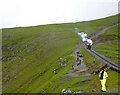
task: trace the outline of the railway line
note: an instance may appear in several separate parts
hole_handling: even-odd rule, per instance
[[[116,63],[108,59],[104,56],[97,52],[93,50],[89,50],[89,53],[90,51],[92,55],[93,54],[100,58],[100,60],[101,58],[103,62],[104,62],[112,69],[119,72],[120,74],[120,66]],[[102,34],[107,30],[115,26],[116,26],[120,25],[120,23],[116,23],[114,24],[102,29],[103,30],[99,30],[101,31],[99,32],[95,35],[92,37],[91,38],[93,39],[99,35]]]
[[[116,63],[108,59],[104,56],[97,52],[93,50],[89,50],[87,49],[88,52],[93,55],[98,57],[99,58],[112,69],[120,73],[120,66]]]
[[[97,56],[100,60],[101,58],[101,62],[102,61],[106,64],[112,69],[120,73],[120,66],[116,63],[110,60],[104,56],[97,52],[93,50],[90,50],[86,49],[89,53],[95,56]],[[109,26],[107,26],[102,29],[98,31],[93,35],[89,38],[92,39],[93,39],[97,37],[105,32],[107,32],[105,31],[115,26],[119,26],[120,24],[120,22],[117,23],[115,23]],[[84,44],[81,42],[81,44],[80,42],[75,50],[75,52],[79,51],[80,48],[83,47]]]

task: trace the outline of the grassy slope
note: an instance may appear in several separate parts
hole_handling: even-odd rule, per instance
[[[75,46],[79,41],[79,36],[76,35],[74,31],[75,31],[74,27],[78,27],[80,31],[84,31],[90,35],[94,33],[100,29],[106,26],[108,26],[112,24],[117,22],[117,16],[113,16],[113,17],[106,18],[101,20],[97,20],[88,22],[84,22],[71,24],[67,24],[49,25],[43,26],[27,27],[23,27],[7,29],[3,29],[2,37],[3,41],[3,58],[7,58],[3,63],[3,92],[41,92],[45,89],[49,92],[60,92],[62,88],[70,87],[74,91],[80,88],[78,84],[82,84],[81,89],[83,86],[83,90],[89,90],[91,89],[88,85],[83,83],[82,80],[81,76],[76,79],[78,80],[76,80],[69,78],[61,78],[64,74],[68,73],[68,72],[71,68],[71,64],[75,63],[75,58],[70,56],[70,54],[74,52],[73,51]],[[60,57],[67,58],[67,63],[66,61],[67,66],[63,68],[58,66],[58,60]],[[53,71],[54,68],[57,69],[57,74],[54,74]],[[69,82],[67,81],[70,80]]]
[[[107,31],[103,34],[101,35],[96,39],[95,40],[100,42],[98,42],[99,44],[94,47],[97,52],[99,52],[111,60],[117,63],[119,63],[120,62],[118,56],[119,56],[118,49],[118,26],[116,26],[112,28]]]
[[[14,78],[15,75],[17,78],[18,79],[14,80],[11,79],[9,83],[7,83],[8,81],[2,81],[8,84],[7,85],[8,89],[9,92],[9,86],[12,85],[14,86],[10,87],[10,90],[14,90],[15,88],[19,88],[28,82],[33,80],[31,78],[35,77],[39,77],[39,74],[45,71],[47,71],[45,72],[51,71],[51,73],[56,64],[57,59],[61,56],[70,51],[74,46],[75,40],[77,40],[78,39],[76,35],[75,34],[71,32],[66,32],[69,30],[63,31],[61,31],[53,28],[50,32],[50,30],[48,27],[47,30],[44,30],[44,33],[39,33],[40,31],[39,27],[37,27],[37,31],[33,30],[35,31],[28,29],[29,33],[27,33],[27,30],[25,33],[25,29],[22,29],[21,33],[16,32],[13,30],[15,29],[11,30],[11,32],[16,36],[9,38],[9,41],[12,42],[14,43],[7,43],[3,45],[7,45],[5,48],[6,52],[3,52],[3,56],[16,56],[6,61],[5,60],[3,67],[5,67],[7,68],[3,70],[3,77],[8,74],[11,78]],[[40,79],[39,81],[42,83],[46,81],[53,76],[53,72],[51,76],[49,73],[47,76],[48,78],[45,77],[45,79],[41,78]],[[15,49],[12,51],[7,51],[8,49],[8,47],[13,48]],[[18,38],[15,34],[16,33],[19,35]],[[17,45],[15,42],[18,42]],[[3,39],[5,38],[3,35]],[[5,33],[4,30],[3,33]],[[33,33],[34,31],[35,33],[35,34]],[[10,54],[13,53],[13,55]],[[21,37],[20,39],[19,36]],[[8,45],[11,44],[13,45]],[[9,71],[10,73],[7,72]],[[9,32],[10,34],[10,30]],[[24,34],[26,33],[26,35]],[[22,35],[23,34],[25,35]],[[14,38],[16,39],[13,39]],[[11,40],[13,41],[10,41]],[[51,67],[53,68],[50,68]]]

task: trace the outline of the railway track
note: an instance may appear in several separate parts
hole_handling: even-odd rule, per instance
[[[120,67],[117,63],[113,62],[112,61],[108,59],[104,56],[93,50],[90,50],[86,49],[89,53],[93,55],[98,57],[100,59],[112,69],[120,73]],[[89,38],[92,39],[93,39],[97,37],[105,32],[107,32],[105,31],[115,26],[119,26],[120,24],[120,22],[117,23],[115,23],[111,25],[105,27],[98,31]],[[81,48],[85,45],[82,43],[83,42],[79,43],[75,49],[74,53],[75,52],[76,52],[80,50],[80,48]]]
[[[95,55],[101,59],[112,69],[120,73],[120,66],[116,63],[108,59],[104,56],[97,52],[93,50],[89,50],[87,49],[88,52],[95,56]]]

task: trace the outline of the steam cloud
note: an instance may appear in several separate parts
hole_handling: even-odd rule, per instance
[[[77,34],[82,38],[83,43],[84,42],[87,42],[87,45],[91,45],[91,47],[93,43],[91,39],[87,38],[87,34],[83,32]]]

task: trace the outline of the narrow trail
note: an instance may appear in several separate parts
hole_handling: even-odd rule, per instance
[[[91,35],[90,39],[93,39],[106,32],[106,30],[107,30],[113,27],[120,25],[120,23],[115,23],[117,24],[113,24],[109,26],[107,26],[99,30],[95,33],[92,35]],[[75,52],[79,51],[83,46],[84,48],[84,44],[85,43],[81,42],[77,44],[74,51]]]
[[[119,66],[115,63],[108,59],[102,55],[93,50],[91,50],[91,51],[86,49],[90,54],[95,56],[99,59],[100,59],[106,64],[115,70],[120,71],[120,66]],[[92,39],[93,39],[104,33],[111,28],[116,26],[120,25],[120,23],[115,23],[117,24],[113,24],[109,26],[107,26],[98,31],[89,38]],[[82,48],[84,48],[84,44],[85,43],[81,42],[80,43],[76,45],[76,47],[74,51],[75,53],[81,49]]]
[[[89,38],[91,39],[95,38],[104,33],[111,28],[116,26],[120,25],[120,23],[117,23],[113,24],[109,26],[107,26],[98,31]]]
[[[86,63],[83,61],[83,62],[81,62],[81,65],[79,65],[78,66],[76,64],[74,64],[74,69],[69,71],[69,73],[64,76],[75,77],[80,75],[86,75],[86,76],[90,76],[91,75],[90,72],[87,72],[88,69],[88,67],[87,67]],[[93,39],[106,32],[109,29],[113,27],[118,25],[118,23],[117,24],[112,24],[113,25],[107,26],[103,28],[96,32],[95,34],[92,35],[90,38],[90,39]],[[98,60],[100,60],[101,61],[101,63],[108,64],[111,67],[111,64],[106,62],[107,62],[112,62],[109,60],[107,58],[103,57],[104,56],[99,54],[98,52],[96,55],[95,53],[93,53],[93,52],[86,49],[86,51],[88,51],[92,55],[96,56]],[[76,58],[77,57],[76,52],[78,52],[81,48],[85,48],[85,43],[81,42],[76,45],[75,49],[74,49],[74,54],[72,54],[71,56],[74,56]],[[118,68],[117,67],[112,67],[118,70]],[[100,56],[97,55],[97,54],[99,54]],[[112,64],[115,64],[115,63],[112,63]],[[102,56],[102,58],[100,56]],[[105,60],[103,58],[105,58]],[[107,60],[107,62],[105,60]]]
[[[79,78],[76,77],[79,76],[84,76],[82,79],[82,81],[88,81],[92,80],[92,78],[88,76],[91,76],[91,72],[88,71],[88,69],[89,69],[84,61],[82,61],[80,65],[77,66],[77,64],[74,64],[74,69],[72,69],[66,74],[60,77],[65,78],[66,78],[67,82],[68,81],[71,79],[75,80],[75,81],[79,79]],[[107,32],[105,31],[113,27],[119,25],[117,24],[112,24],[114,25],[107,26],[98,31],[89,38],[92,39],[96,37],[97,37],[105,32]],[[81,48],[85,48],[85,44],[82,42],[81,42],[77,44],[74,50],[74,54],[70,55],[73,56],[76,58],[77,57],[76,52],[78,52]],[[92,52],[86,49],[92,56],[93,53]],[[100,59],[97,55],[94,54],[94,56],[98,57]],[[84,93],[84,91],[79,92],[82,93],[80,92]]]

